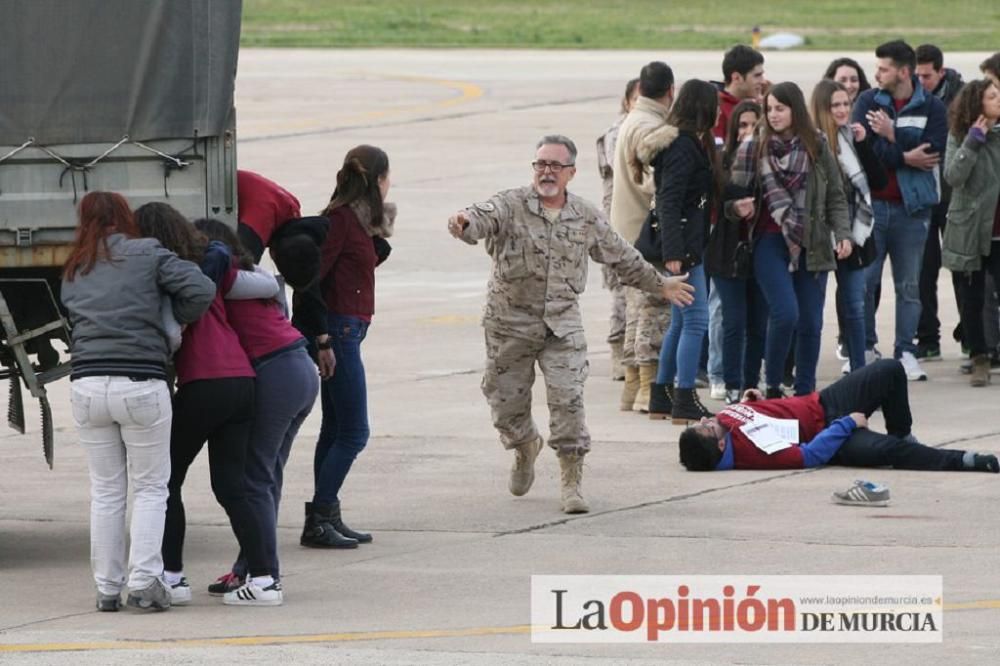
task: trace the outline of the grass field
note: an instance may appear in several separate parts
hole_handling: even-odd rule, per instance
[[[483,48],[720,49],[737,42],[749,42],[752,27],[759,24],[764,35],[780,31],[793,31],[806,37],[806,48],[828,50],[869,50],[882,41],[902,37],[914,45],[931,41],[946,50],[1000,50],[1000,3],[995,0],[912,0],[908,2],[844,0],[759,0],[755,2],[712,0],[533,0],[244,0],[242,43],[246,46],[300,47],[479,47]]]

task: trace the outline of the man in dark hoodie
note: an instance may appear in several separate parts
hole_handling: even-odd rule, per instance
[[[746,99],[760,99],[765,84],[764,71],[764,58],[761,53],[746,45],[740,44],[729,49],[724,55],[722,66],[724,82],[714,82],[719,89],[719,117],[713,133],[717,140],[725,141],[728,124],[733,108],[740,102]]]
[[[919,286],[922,308],[917,330],[917,345],[916,358],[928,361],[940,360],[940,323],[938,315],[937,283],[941,265],[941,252],[940,241],[943,236],[950,197],[950,189],[942,177],[941,182],[941,202],[932,208],[931,220],[924,251]],[[916,76],[924,90],[941,100],[946,107],[950,106],[964,84],[960,72],[944,66],[943,52],[934,44],[924,44],[916,47]],[[942,153],[942,166],[944,157]]]

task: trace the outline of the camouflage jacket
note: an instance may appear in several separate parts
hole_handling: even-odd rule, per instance
[[[588,257],[609,266],[624,284],[652,292],[660,292],[664,279],[637,251],[612,229],[603,213],[583,199],[570,193],[557,221],[551,224],[543,214],[541,201],[532,186],[499,192],[487,201],[470,206],[464,212],[468,223],[461,238],[471,244],[482,238],[493,262],[483,320],[483,326],[500,333],[527,339],[543,339],[548,331],[559,337],[584,330],[577,300],[587,283]]]

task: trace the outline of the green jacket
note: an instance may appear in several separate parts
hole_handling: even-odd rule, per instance
[[[982,144],[969,136],[960,144],[955,135],[949,135],[947,144],[944,177],[953,188],[942,245],[942,265],[954,272],[975,272],[982,268],[982,257],[990,255],[993,223],[1000,194],[1000,127],[988,132],[986,142]]]
[[[825,142],[821,142],[820,155],[809,171],[806,187],[806,209],[809,214],[804,226],[804,249],[806,257],[806,269],[811,272],[824,272],[836,269],[835,242],[851,238],[851,224],[839,165],[836,157]],[[731,205],[733,201],[727,201],[725,207],[726,216],[730,219],[738,219]],[[758,193],[756,206],[765,205]]]

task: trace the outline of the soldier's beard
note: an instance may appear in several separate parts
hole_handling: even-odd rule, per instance
[[[536,190],[541,197],[546,198],[552,198],[558,196],[560,192],[558,184],[551,182],[541,182],[536,186]]]

